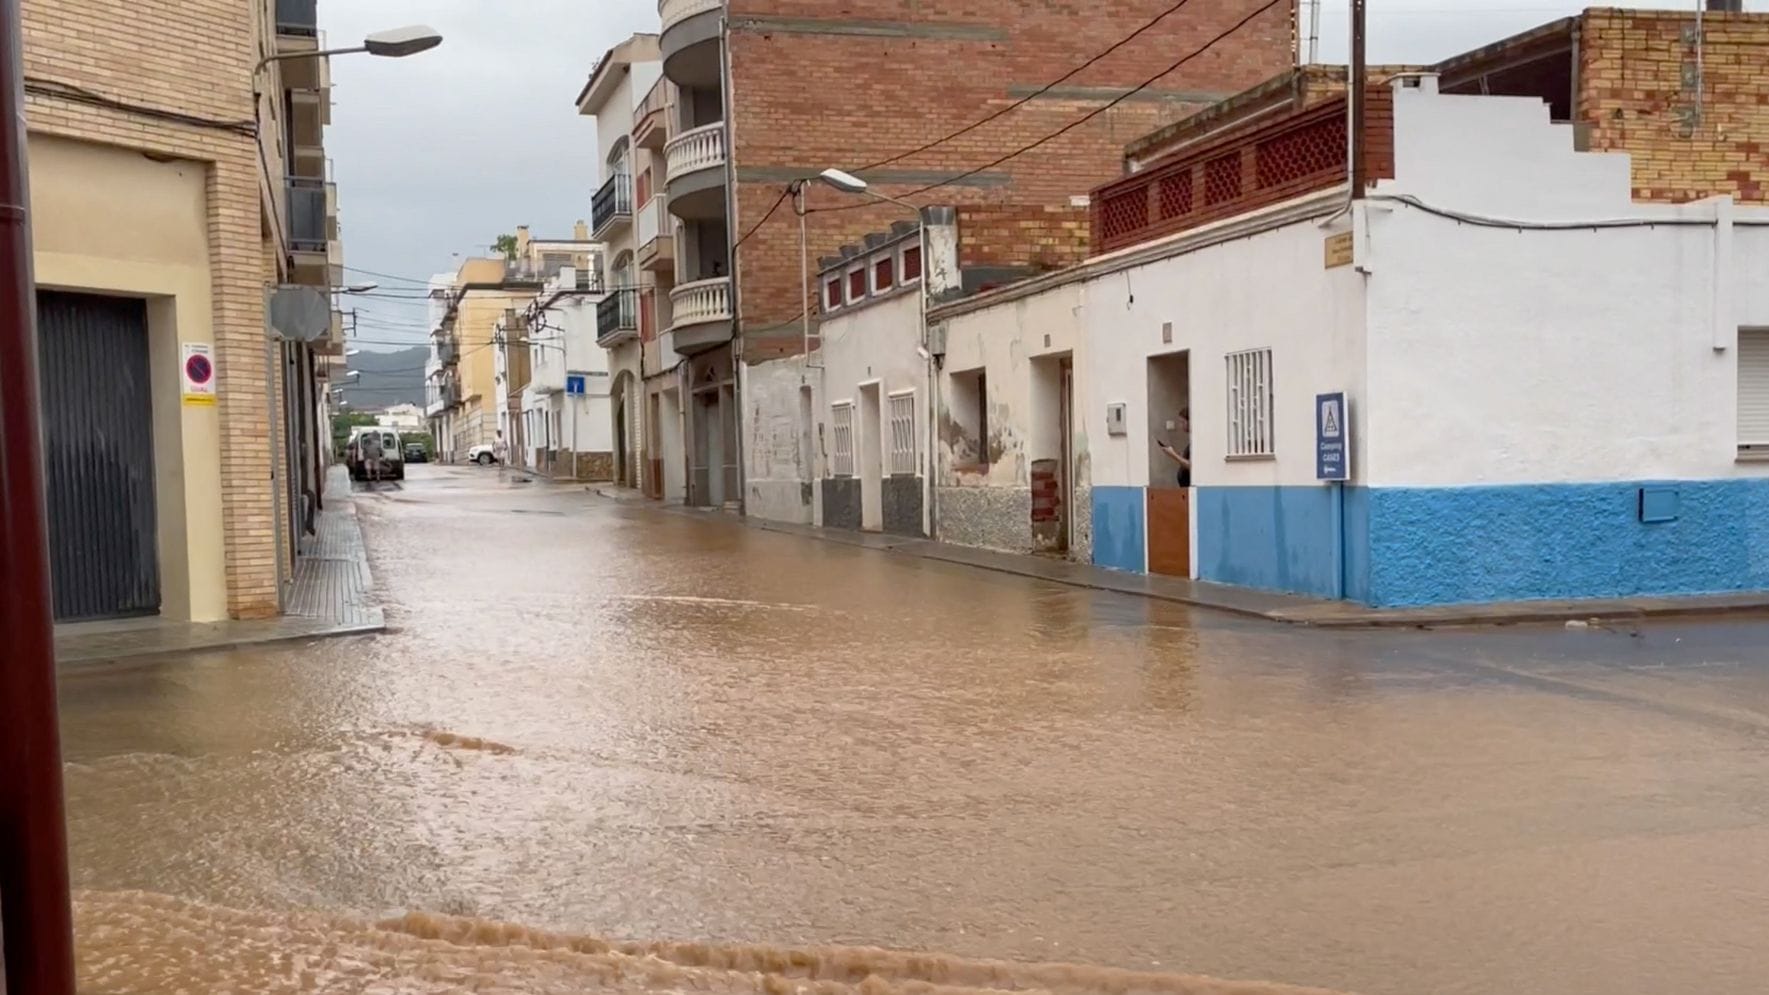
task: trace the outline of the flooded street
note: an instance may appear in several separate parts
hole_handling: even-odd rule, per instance
[[[1740,993],[1761,991],[1769,949],[1769,622],[1658,622],[1641,631],[1538,629],[1419,633],[1313,632],[751,529],[721,516],[659,511],[464,468],[415,467],[403,490],[361,496],[357,503],[392,633],[69,673],[60,686],[83,991],[580,991],[599,985],[665,990],[785,992],[764,968],[799,946],[875,946],[945,955],[917,963],[849,950],[785,975],[825,979],[824,990],[946,987],[1190,991],[1185,982],[1071,968],[1041,972],[977,963],[991,958],[1257,980],[1369,993]]]

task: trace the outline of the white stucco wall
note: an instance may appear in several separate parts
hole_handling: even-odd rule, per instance
[[[739,364],[743,419],[746,497],[745,514],[766,520],[815,525],[819,519],[814,481],[822,465],[812,444],[805,438],[801,410],[803,389],[811,388],[813,415],[822,401],[819,370],[807,368],[802,357],[790,357],[757,364]]]
[[[834,314],[820,325],[821,348],[812,360],[822,364],[819,395],[814,414],[823,477],[829,474],[834,442],[830,427],[832,406],[843,401],[855,404],[854,420],[856,475],[860,475],[859,463],[865,446],[880,445],[886,476],[889,472],[889,397],[911,390],[915,396],[916,473],[926,480],[928,460],[929,404],[928,363],[918,351],[922,338],[920,289],[912,286],[896,295]],[[864,438],[861,411],[868,385],[876,385],[881,419],[876,437]],[[873,488],[865,486],[867,503],[880,500]],[[927,496],[923,490],[924,528]]]
[[[1355,434],[1364,384],[1362,279],[1351,266],[1325,268],[1323,242],[1344,223],[1323,229],[1316,221],[1304,221],[1093,279],[1084,284],[1082,312],[1090,348],[1089,380],[1097,394],[1085,411],[1092,452],[1094,486],[1148,486],[1150,441],[1146,395],[1148,357],[1189,350],[1194,486],[1285,486],[1314,484],[1314,396],[1343,389],[1351,398]],[[1273,458],[1233,461],[1228,458],[1226,357],[1230,352],[1268,347],[1272,349]],[[1106,430],[1106,405],[1127,402],[1127,434],[1109,437]],[[1172,322],[1172,343],[1162,343],[1163,325]]]
[[[1428,88],[1398,90],[1395,104],[1398,180],[1379,185],[1379,195],[1404,195],[1454,212],[1530,223],[1626,219],[1700,222],[1695,224],[1529,231],[1462,223],[1401,203],[1372,202],[1370,210],[1370,427],[1377,442],[1369,455],[1369,483],[1382,486],[1554,483],[1769,475],[1769,466],[1736,462],[1737,327],[1769,325],[1769,227],[1715,227],[1716,216],[1769,223],[1769,211],[1704,202],[1677,206],[1638,204],[1631,199],[1628,155],[1573,152],[1571,130],[1547,123],[1546,108],[1534,99],[1438,95]]]
[[[944,321],[947,349],[941,373],[942,422],[940,432],[938,505],[941,537],[957,543],[1012,550],[1031,550],[1031,465],[1034,460],[1060,456],[1054,433],[1060,413],[1047,393],[1034,400],[1035,365],[1068,356],[1073,364],[1073,472],[1077,518],[1076,554],[1086,559],[1086,511],[1098,436],[1086,420],[1097,395],[1086,372],[1086,345],[1081,312],[1083,292],[1079,283],[1068,283],[1044,293],[962,314]],[[978,370],[985,371],[990,438],[982,441],[991,458],[985,465],[964,457],[972,451],[971,439],[957,446],[954,376],[970,377]]]

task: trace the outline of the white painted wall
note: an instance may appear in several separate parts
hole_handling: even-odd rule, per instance
[[[1351,266],[1325,269],[1323,240],[1334,231],[1308,220],[1089,280],[1082,287],[1082,312],[1090,348],[1087,378],[1094,392],[1085,410],[1094,485],[1148,486],[1151,442],[1146,404],[1148,356],[1189,349],[1194,486],[1277,486],[1314,484],[1314,399],[1317,394],[1343,389],[1353,398],[1352,419],[1357,438],[1364,385],[1362,278]],[[1226,356],[1234,351],[1270,347],[1272,352],[1274,459],[1229,461]],[[1107,436],[1106,405],[1128,403],[1127,435]],[[1173,323],[1172,344],[1162,343],[1162,326]]]
[[[1704,224],[1544,231],[1483,227],[1438,217],[1402,203],[1371,202],[1368,244],[1370,330],[1369,483],[1383,486],[1585,482],[1664,478],[1691,479],[1769,475],[1769,465],[1736,462],[1736,328],[1769,324],[1769,227],[1732,227],[1730,253],[1719,248],[1726,235],[1709,222],[1728,209],[1738,221],[1769,222],[1769,210],[1703,203],[1675,206],[1632,203],[1627,154],[1574,153],[1569,130],[1547,123],[1546,109],[1534,99],[1440,95],[1429,84],[1395,94],[1397,180],[1379,185],[1378,195],[1404,195],[1459,212],[1527,222],[1617,219],[1694,220]]]
[[[879,383],[880,406],[885,418],[881,433],[887,471],[889,447],[888,396],[909,389],[916,393],[917,472],[927,473],[928,407],[927,363],[917,351],[922,336],[920,290],[913,287],[894,296],[839,312],[823,322],[820,331],[822,346],[815,361],[822,363],[820,401],[815,411],[823,470],[826,474],[833,443],[830,426],[830,406],[843,401],[855,403],[856,471],[858,475],[861,450],[861,384]]]
[[[742,401],[747,515],[768,520],[815,525],[820,511],[816,488],[806,502],[804,485],[819,476],[821,464],[811,440],[804,436],[801,411],[801,393],[808,386],[812,391],[814,414],[821,402],[820,371],[807,368],[802,357],[791,357],[758,364],[739,364],[740,394]]]
[[[1030,487],[1030,461],[1045,455],[1032,453],[1033,419],[1032,385],[1033,359],[1071,354],[1074,362],[1077,483],[1084,486],[1090,481],[1086,470],[1096,441],[1083,416],[1093,406],[1084,370],[1086,350],[1081,317],[1083,295],[1081,284],[1072,283],[1053,288],[1050,292],[959,315],[945,322],[947,351],[941,373],[942,405],[950,407],[953,395],[952,376],[986,369],[990,435],[1000,438],[1000,456],[983,471],[974,463],[956,464],[950,439],[940,440],[940,487]]]

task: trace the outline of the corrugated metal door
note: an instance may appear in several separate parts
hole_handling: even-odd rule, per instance
[[[150,376],[145,301],[54,292],[37,294],[54,608],[56,619],[65,621],[153,613],[160,607]]]

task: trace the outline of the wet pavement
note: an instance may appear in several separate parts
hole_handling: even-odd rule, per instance
[[[83,991],[579,991],[591,988],[782,992],[813,976],[829,991],[916,987],[1199,992],[1187,982],[1073,967],[1040,972],[980,963],[987,958],[1204,974],[1376,993],[1758,993],[1769,959],[1769,623],[1667,621],[1639,627],[1398,633],[1312,631],[747,528],[714,515],[670,514],[476,469],[414,466],[404,488],[359,495],[357,507],[391,632],[376,636],[218,653],[66,675],[61,690]],[[788,953],[812,945],[873,945],[947,955],[908,963],[872,952]],[[712,942],[726,947],[612,947],[597,939]]]

